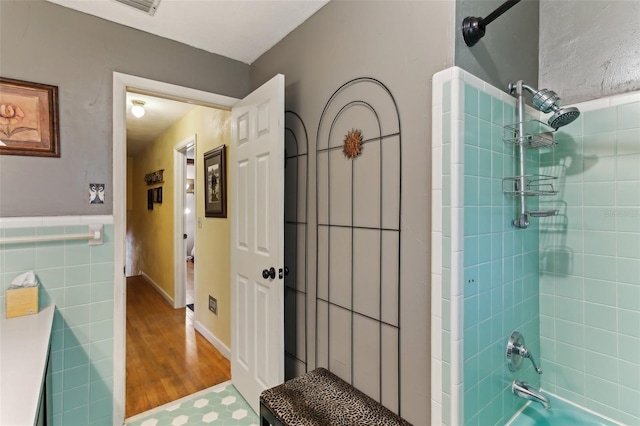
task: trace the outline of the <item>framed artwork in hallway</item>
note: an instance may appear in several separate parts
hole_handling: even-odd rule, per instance
[[[204,154],[204,167],[205,183],[204,188],[205,210],[205,216],[210,217],[227,218],[226,197],[226,169],[225,144]]]

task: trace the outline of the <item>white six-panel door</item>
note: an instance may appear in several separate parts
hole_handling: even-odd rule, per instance
[[[232,282],[232,355],[231,364],[232,382],[257,413],[259,412],[259,396],[262,391],[284,381],[284,280],[278,276],[284,261],[284,75],[277,75],[234,106],[232,112],[232,142],[231,146],[232,200],[231,266]],[[269,271],[271,267],[275,270],[275,278],[263,277],[263,270]]]

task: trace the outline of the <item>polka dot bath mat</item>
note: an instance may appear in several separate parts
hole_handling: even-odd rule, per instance
[[[259,418],[249,405],[229,381],[164,405],[132,417],[125,421],[125,425],[134,426],[180,426],[184,425],[245,426],[259,426]]]

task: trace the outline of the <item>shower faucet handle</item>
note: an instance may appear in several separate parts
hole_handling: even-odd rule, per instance
[[[521,368],[522,358],[528,358],[531,362],[537,374],[542,374],[542,369],[537,366],[529,349],[526,347],[523,335],[517,331],[514,331],[510,337],[507,346],[506,357],[509,370],[513,372],[517,371]]]

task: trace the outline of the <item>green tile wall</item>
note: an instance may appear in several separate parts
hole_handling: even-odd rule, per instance
[[[543,363],[547,367],[542,378],[543,388],[625,424],[640,424],[640,255],[640,101],[627,104],[585,111],[577,121],[557,132],[558,147],[550,154],[541,158],[542,173],[558,174],[562,182],[559,193],[551,203],[561,211],[561,216],[540,220],[540,279],[541,340]]]
[[[528,152],[527,171],[558,176],[556,197],[529,198],[530,209],[559,209],[559,216],[534,220],[527,230],[515,230],[509,223],[516,215],[517,201],[502,193],[501,178],[515,174],[514,150],[502,141],[502,125],[515,122],[515,108],[498,93],[473,77],[454,69],[452,80],[444,82],[442,104],[442,286],[442,424],[451,424],[451,415],[458,412],[452,398],[456,366],[451,365],[457,318],[450,317],[457,302],[451,299],[452,214],[456,188],[452,188],[453,157],[460,142],[464,161],[463,192],[463,269],[464,301],[460,318],[464,329],[462,419],[465,425],[504,424],[524,402],[512,396],[508,387],[514,378],[523,379],[624,424],[640,424],[640,236],[640,95],[630,96],[616,100],[599,100],[583,107],[582,118],[555,133],[556,147]],[[541,362],[544,373],[539,377],[528,364],[518,373],[507,372],[504,351],[509,333],[516,328],[526,336],[527,345]],[[452,128],[461,104],[463,108],[461,131]]]
[[[535,222],[526,230],[514,229],[510,222],[515,216],[517,199],[502,193],[502,177],[514,175],[516,162],[513,145],[503,143],[503,125],[515,123],[515,107],[465,82],[463,93],[464,115],[464,291],[464,425],[485,425],[504,424],[525,401],[514,397],[509,388],[515,377],[539,387],[540,379],[528,363],[517,373],[508,372],[505,357],[506,343],[511,332],[517,329],[525,336],[527,345],[536,357],[540,357],[538,309],[538,228]],[[538,153],[533,151],[529,156],[528,168],[537,167]]]
[[[0,245],[0,315],[4,315],[5,306],[4,292],[14,277],[23,272],[35,270],[41,284],[39,295],[41,306],[56,305],[51,343],[51,366],[47,383],[47,393],[51,403],[51,425],[112,425],[113,404],[113,225],[104,225],[104,245],[89,246],[86,241],[66,241]],[[86,226],[37,227],[0,229],[0,234],[7,236],[68,234],[88,231]]]

